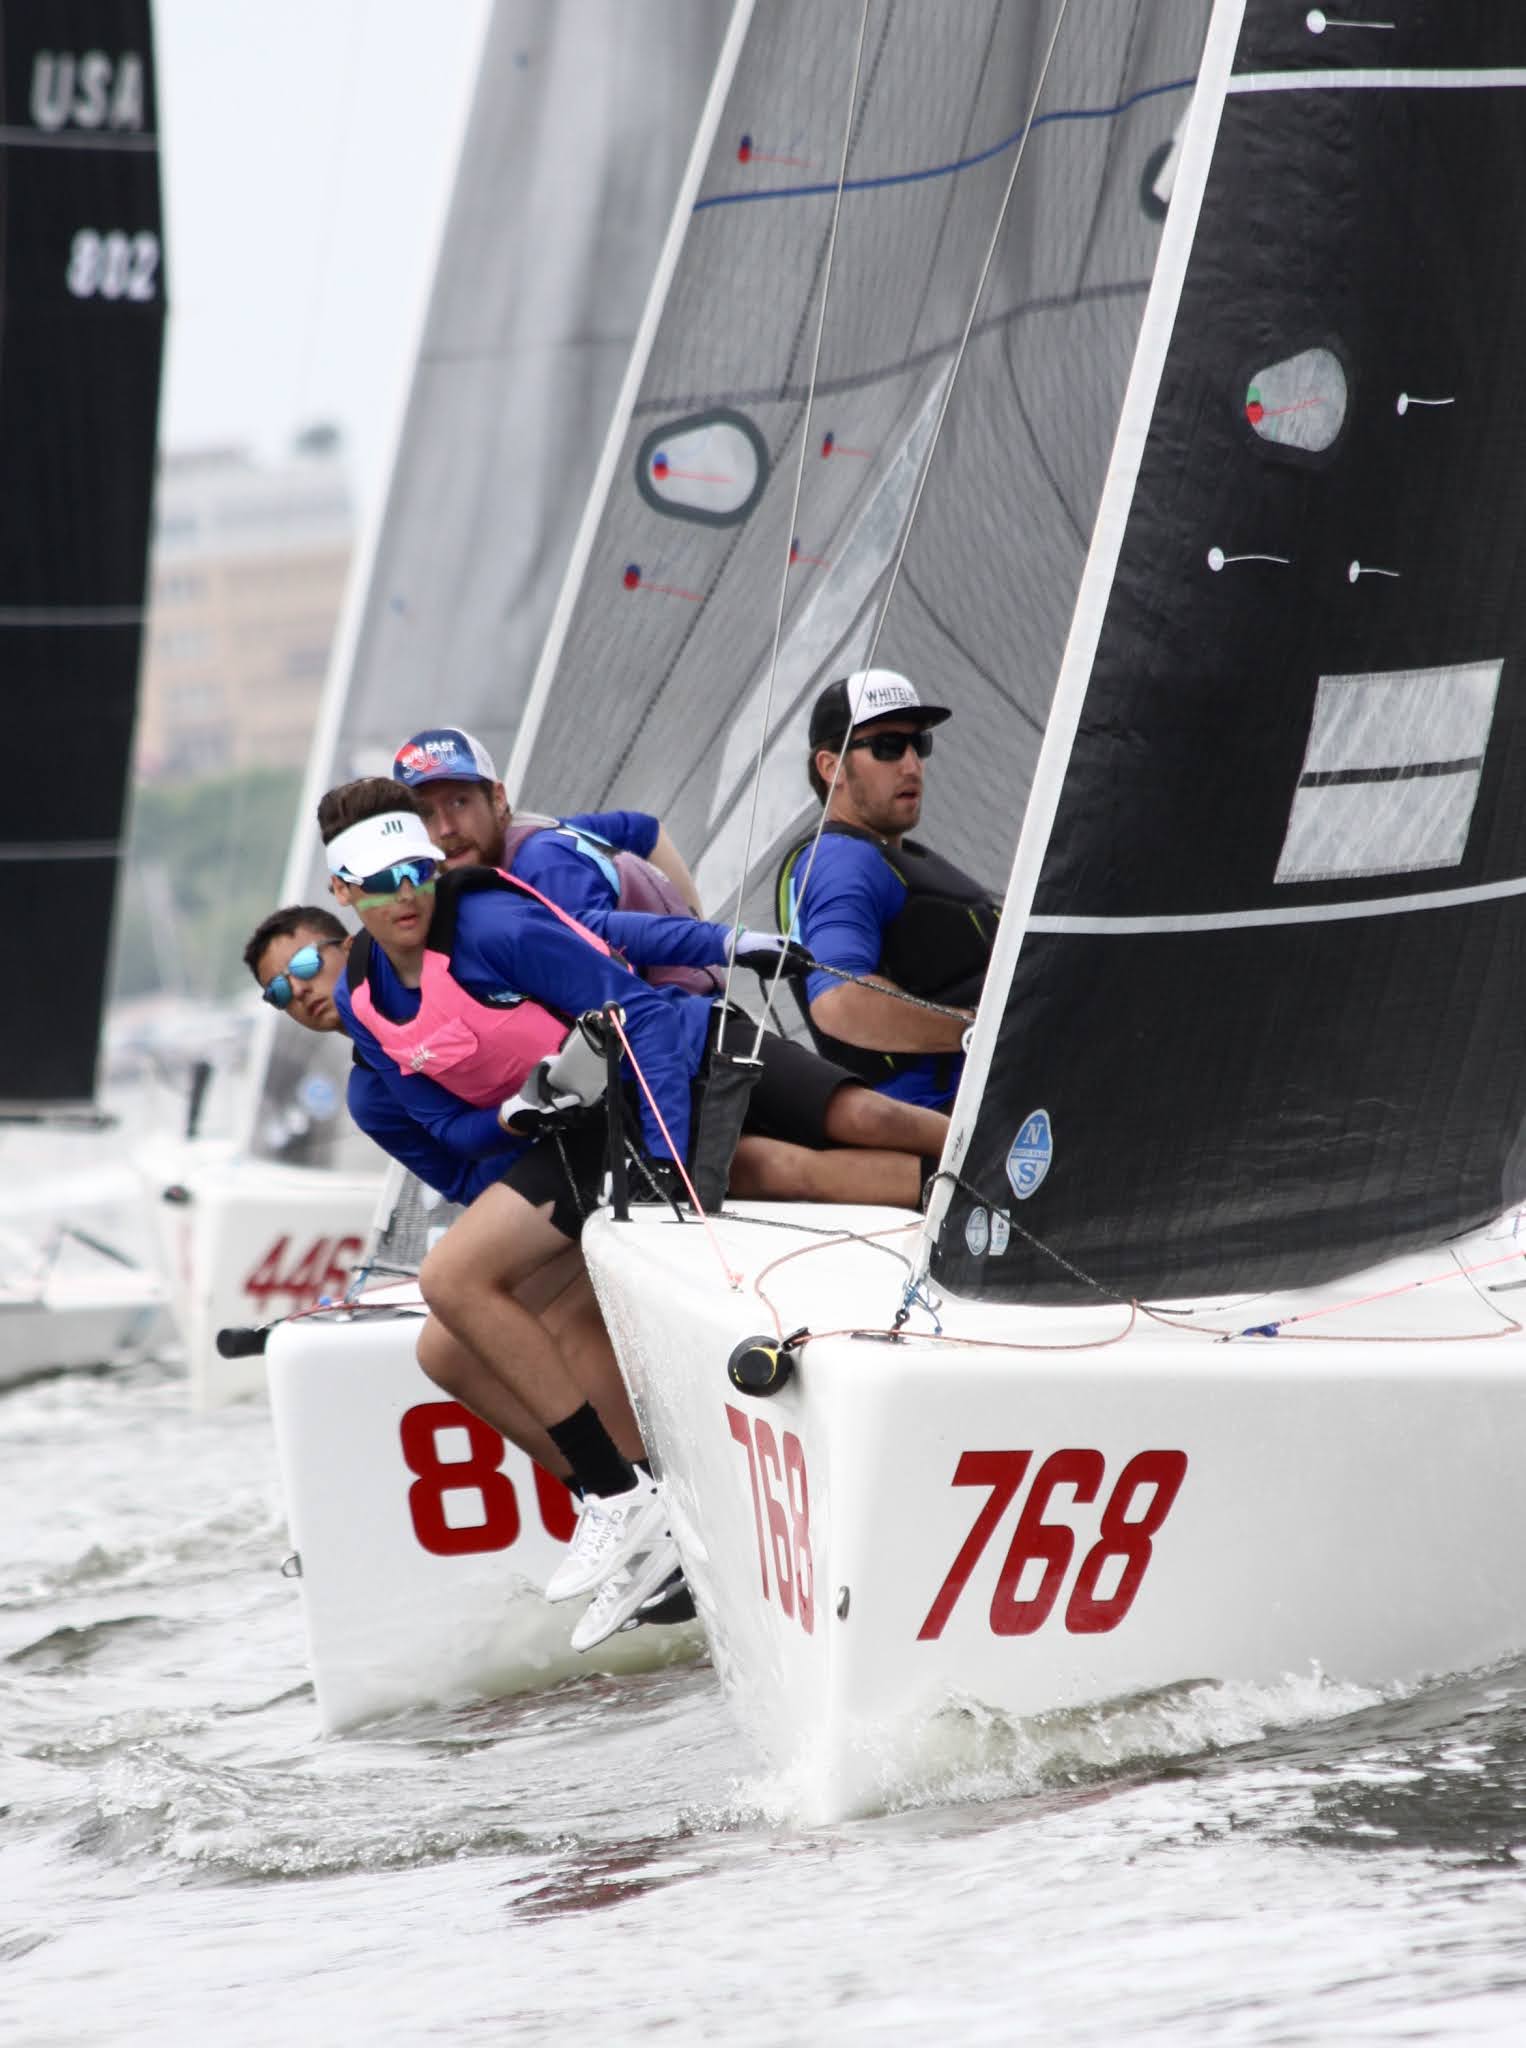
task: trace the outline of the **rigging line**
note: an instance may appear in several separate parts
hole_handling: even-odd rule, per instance
[[[757,819],[790,576],[792,543],[797,527],[813,405],[841,213],[842,197],[853,135],[870,1],[863,1],[843,131],[841,155],[826,252],[804,413],[800,430],[797,463],[779,583],[775,620],[741,872],[744,882],[749,869]],[[723,1052],[736,946],[742,926],[744,889],[739,886],[717,1036],[717,1052]],[[765,1028],[760,1020],[751,1055],[753,1061],[759,1058]]]
[[[607,1014],[665,1141],[697,1215],[720,1264],[729,1288],[735,1293],[741,1290],[742,1276],[730,1267],[710,1218],[702,1207],[683,1160],[675,1146],[654,1096],[627,1037],[617,1008],[612,1008]]]
[[[1006,219],[1007,213],[1069,6],[1069,0],[1061,0],[977,281],[957,350],[947,372],[937,414],[900,537],[876,623],[862,665],[865,671],[871,670],[892,597],[947,412]],[[832,801],[846,756],[846,746],[838,753],[810,845],[786,936],[794,938],[798,906],[807,890]],[[774,987],[783,974],[784,957],[782,953],[774,977]]]

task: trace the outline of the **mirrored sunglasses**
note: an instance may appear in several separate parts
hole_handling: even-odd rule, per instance
[[[849,741],[848,750],[867,750],[875,761],[888,764],[899,761],[909,746],[919,759],[927,759],[933,750],[933,736],[930,731],[922,730],[913,733],[891,732],[876,732]]]
[[[320,972],[322,952],[325,948],[342,944],[341,940],[329,939],[306,945],[292,954],[284,971],[277,974],[262,989],[262,1000],[281,1011],[291,1004],[294,995],[293,980],[310,981]]]
[[[355,885],[364,893],[357,899],[356,907],[362,909],[383,903],[395,896],[405,883],[410,883],[416,890],[423,891],[432,888],[439,862],[431,858],[415,857],[395,863],[379,871],[357,879]]]

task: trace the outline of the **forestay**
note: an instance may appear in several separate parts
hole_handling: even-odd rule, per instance
[[[385,506],[370,558],[356,573],[288,862],[282,901],[328,901],[312,813],[323,789],[360,774],[389,774],[396,746],[422,724],[463,723],[503,762],[522,709],[723,34],[726,11],[691,0],[498,0],[492,11]],[[342,1077],[331,1046],[271,1021],[254,1138],[257,1149],[317,1163],[332,1153]]]
[[[691,861],[712,912],[734,901],[765,714],[780,579],[786,579],[784,623],[748,886],[767,886],[778,847],[811,809],[805,776],[807,708],[820,685],[860,662],[872,631],[1059,11],[1058,4],[915,0],[870,3],[855,99],[860,0],[773,0],[753,11],[702,162],[691,168],[691,209],[608,475],[514,755],[514,786],[527,802],[632,803],[661,812]],[[877,655],[958,712],[930,773],[926,836],[965,866],[993,879],[1006,868],[1062,648],[1159,237],[1208,11],[1194,0],[1166,8],[1109,0],[1069,8]],[[808,405],[811,362],[845,134],[852,124],[814,400]],[[798,521],[789,519],[803,435],[805,451]]]
[[[1219,11],[1198,96],[1119,443],[1008,901],[1006,927],[955,1125],[960,1188],[942,1225],[932,1273],[955,1291],[1049,1301],[1166,1294],[1314,1282],[1456,1234],[1525,1196],[1526,752],[1522,752],[1526,424],[1514,399],[1526,284],[1515,249],[1526,193],[1526,15],[1482,0],[1325,12],[1253,0]]]
[[[0,633],[0,664],[12,770],[0,848],[19,972],[4,1004],[0,1112],[82,1107],[92,1100],[138,685],[165,304],[151,19],[147,0],[84,0],[64,10],[40,0],[12,0],[0,13]]]

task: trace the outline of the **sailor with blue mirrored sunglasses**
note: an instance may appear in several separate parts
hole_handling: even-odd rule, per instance
[[[371,908],[387,902],[407,883],[418,891],[432,889],[438,862],[437,858],[417,857],[399,861],[363,877],[341,870],[339,878],[364,892],[353,901],[357,909]]]
[[[294,982],[308,982],[315,978],[321,970],[323,949],[344,945],[344,940],[326,939],[302,946],[291,955],[284,970],[276,974],[262,988],[262,1000],[283,1012],[289,1007],[295,995]]]
[[[328,868],[335,879],[361,891],[353,906],[361,911],[390,902],[406,884],[421,894],[432,890],[440,859],[421,818],[414,812],[397,811],[361,821],[336,834],[325,846]]]

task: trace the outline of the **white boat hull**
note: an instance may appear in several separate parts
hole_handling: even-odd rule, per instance
[[[804,1345],[791,1381],[767,1400],[739,1392],[726,1377],[732,1346],[773,1327],[759,1287],[785,1330],[887,1330],[905,1275],[871,1245],[809,1249],[768,1276],[762,1270],[811,1242],[726,1218],[718,1241],[742,1285],[733,1291],[702,1232],[642,1210],[627,1225],[596,1217],[584,1243],[617,1348],[674,1506],[674,1528],[718,1668],[739,1717],[768,1761],[792,1770],[801,1807],[825,1819],[874,1805],[949,1705],[976,1705],[1018,1718],[1077,1708],[1194,1679],[1273,1683],[1292,1673],[1385,1686],[1481,1665],[1526,1646],[1526,1507],[1517,1449],[1526,1431],[1526,1336],[1507,1330],[1512,1291],[1488,1297],[1487,1284],[1526,1275],[1521,1260],[1370,1308],[1311,1320],[1309,1336],[1222,1341],[1115,1306],[1061,1311],[940,1303],[947,1338],[825,1335]],[[1452,1269],[1446,1254],[1406,1262],[1296,1304],[1260,1302],[1195,1320],[1232,1330]],[[866,1232],[894,1225],[893,1213],[762,1209],[738,1212]],[[1456,1246],[1460,1263],[1510,1258],[1508,1243]]]
[[[574,1527],[567,1489],[447,1398],[420,1372],[413,1353],[423,1312],[414,1289],[398,1288],[395,1312],[372,1306],[352,1317],[321,1315],[283,1325],[271,1334],[266,1359],[277,1442],[319,1716],[325,1732],[336,1732],[406,1709],[538,1688],[589,1671],[640,1670],[699,1654],[698,1629],[642,1627],[583,1657],[570,1651],[569,1634],[586,1601],[548,1605],[540,1594]]]
[[[262,1325],[344,1292],[363,1253],[383,1180],[382,1172],[349,1174],[251,1159],[217,1140],[146,1147],[137,1161],[153,1206],[171,1300],[185,1350],[192,1403],[205,1411],[264,1392],[265,1374],[259,1356],[225,1359],[216,1350],[218,1330]]]
[[[137,1285],[129,1275],[127,1285],[112,1292],[83,1296],[56,1289],[32,1299],[0,1297],[0,1387],[11,1386],[38,1374],[108,1365],[138,1357],[152,1344],[164,1311],[163,1293],[148,1275]]]

